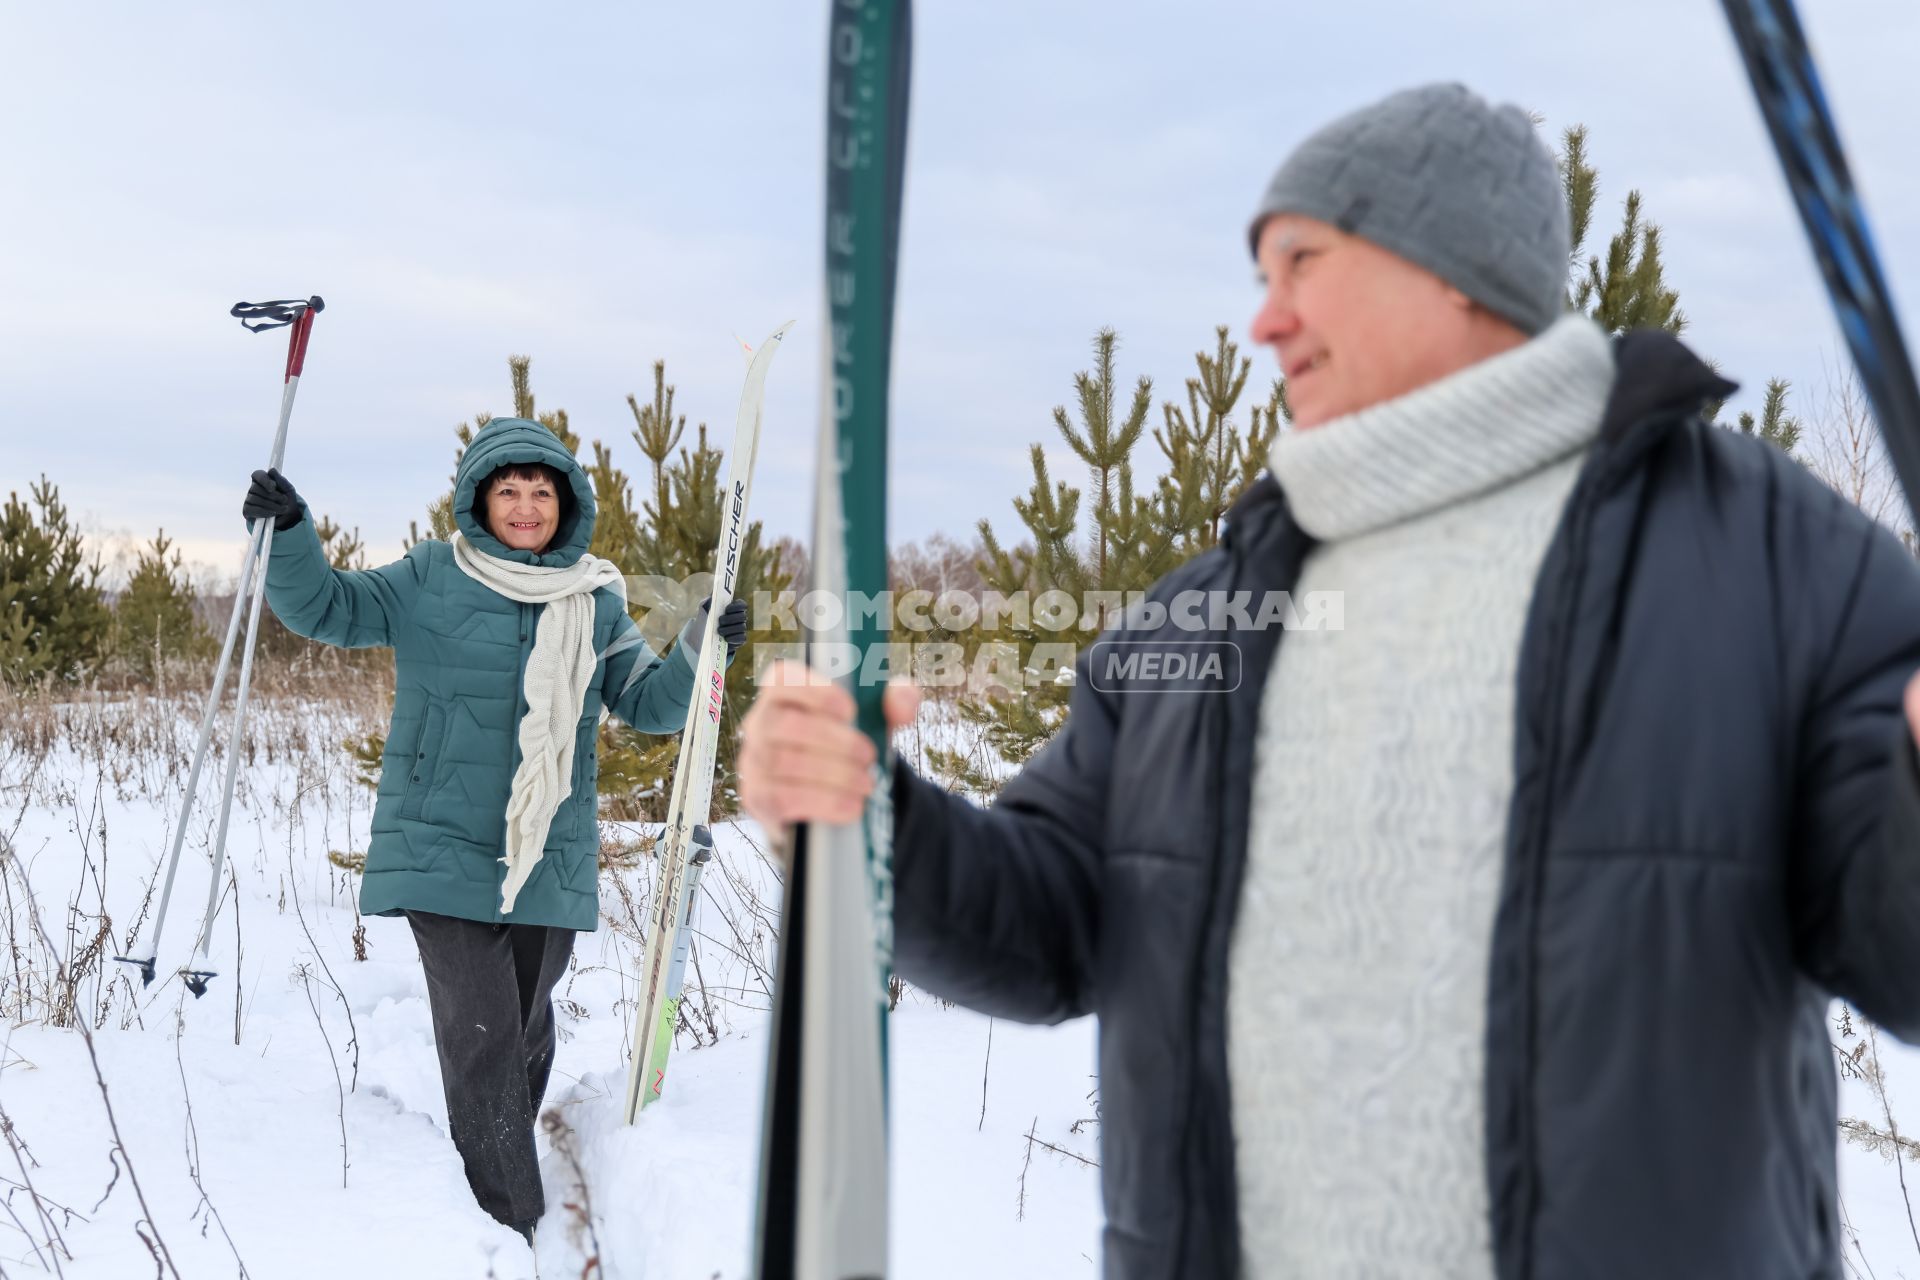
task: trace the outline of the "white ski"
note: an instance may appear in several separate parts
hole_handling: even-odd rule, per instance
[[[715,553],[715,580],[696,669],[693,699],[683,731],[666,824],[658,845],[658,879],[640,975],[640,993],[633,1026],[633,1049],[624,1111],[625,1123],[632,1124],[642,1107],[660,1095],[678,1000],[671,981],[677,937],[688,918],[689,864],[693,855],[696,829],[708,823],[724,697],[725,645],[717,633],[719,616],[734,596],[739,557],[748,527],[746,512],[760,429],[766,375],[774,354],[794,322],[790,321],[768,336],[750,361],[730,452],[722,528]]]

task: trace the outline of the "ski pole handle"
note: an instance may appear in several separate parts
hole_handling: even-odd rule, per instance
[[[285,380],[290,381],[301,376],[313,321],[319,307],[313,307],[304,311],[293,324],[290,336]]]

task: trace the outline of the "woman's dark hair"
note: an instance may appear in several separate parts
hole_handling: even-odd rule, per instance
[[[507,463],[489,473],[476,489],[473,511],[476,521],[489,532],[498,536],[488,521],[488,499],[495,485],[505,480],[515,480],[527,483],[546,483],[554,488],[559,504],[559,514],[554,541],[558,541],[570,531],[576,506],[571,484],[557,469],[542,463]]]

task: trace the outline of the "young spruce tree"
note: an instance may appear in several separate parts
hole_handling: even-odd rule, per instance
[[[114,604],[114,653],[134,676],[163,690],[168,665],[210,657],[215,647],[214,639],[198,615],[195,594],[179,550],[161,529],[138,555],[126,586]]]
[[[1052,478],[1042,444],[1032,445],[1033,485],[1014,505],[1027,539],[1009,548],[985,519],[978,526],[985,557],[979,566],[988,590],[1010,597],[1024,592],[1032,607],[977,632],[968,649],[969,670],[985,673],[991,686],[959,700],[960,715],[980,728],[1003,763],[1020,765],[1057,730],[1064,717],[1078,650],[1114,622],[1117,605],[1218,540],[1225,512],[1258,473],[1286,415],[1284,384],[1276,380],[1265,404],[1252,407],[1244,430],[1231,417],[1244,392],[1252,364],[1219,326],[1213,352],[1196,352],[1197,376],[1186,380],[1187,405],[1162,404],[1164,427],[1152,433],[1165,467],[1145,494],[1136,483],[1132,455],[1144,432],[1152,400],[1152,380],[1142,375],[1126,396],[1115,371],[1116,332],[1103,328],[1093,340],[1094,369],[1073,379],[1081,422],[1077,426],[1064,405],[1054,408],[1054,426],[1087,470],[1091,507],[1082,526],[1083,490]],[[956,785],[981,793],[995,789],[990,775],[955,751],[930,751],[933,769]],[[981,645],[999,645],[994,661],[980,661]],[[1062,603],[1069,607],[1070,627],[1055,626]]]
[[[112,641],[112,616],[99,581],[105,569],[98,557],[88,552],[53,484],[44,476],[30,488],[26,502],[13,492],[0,512],[0,680],[17,686],[41,681],[76,682],[87,676]]]
[[[1610,239],[1605,257],[1595,254],[1582,259],[1598,201],[1600,178],[1589,156],[1587,128],[1578,124],[1563,131],[1559,161],[1570,217],[1574,250],[1570,265],[1568,307],[1588,315],[1614,336],[1635,328],[1660,328],[1677,335],[1685,330],[1688,321],[1679,306],[1679,294],[1665,279],[1660,226],[1645,216],[1640,191],[1631,190],[1625,200],[1621,229]],[[1786,412],[1789,382],[1777,378],[1769,380],[1761,415],[1743,412],[1736,422],[1740,431],[1758,436],[1792,455],[1801,438],[1800,424]],[[1722,403],[1712,402],[1705,406],[1706,421],[1718,424]]]
[[[700,602],[713,590],[713,558],[726,510],[724,453],[708,443],[706,424],[697,425],[694,445],[685,447],[686,418],[674,410],[675,388],[665,381],[664,361],[654,362],[651,402],[627,396],[635,424],[631,437],[649,464],[649,495],[631,521],[633,551],[629,602],[652,649],[667,654]],[[603,791],[635,816],[663,817],[678,751],[678,738],[653,738],[622,729],[612,734],[602,753]],[[738,724],[752,698],[757,643],[771,639],[775,619],[751,617],[748,638],[729,668],[718,759],[722,775],[714,797],[716,812],[730,812],[736,801],[732,774],[738,748]],[[734,593],[751,607],[757,593],[775,598],[792,585],[775,548],[766,545],[760,521],[750,521],[741,548]]]

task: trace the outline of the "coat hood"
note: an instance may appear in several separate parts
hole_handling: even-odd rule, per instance
[[[493,557],[542,567],[567,567],[575,564],[590,546],[596,519],[596,508],[591,482],[576,458],[548,428],[534,421],[517,418],[493,418],[478,432],[458,463],[451,507],[456,527],[478,550]],[[572,510],[564,511],[556,535],[544,553],[511,549],[492,535],[474,512],[477,488],[494,470],[511,463],[541,463],[559,472],[571,487]]]

